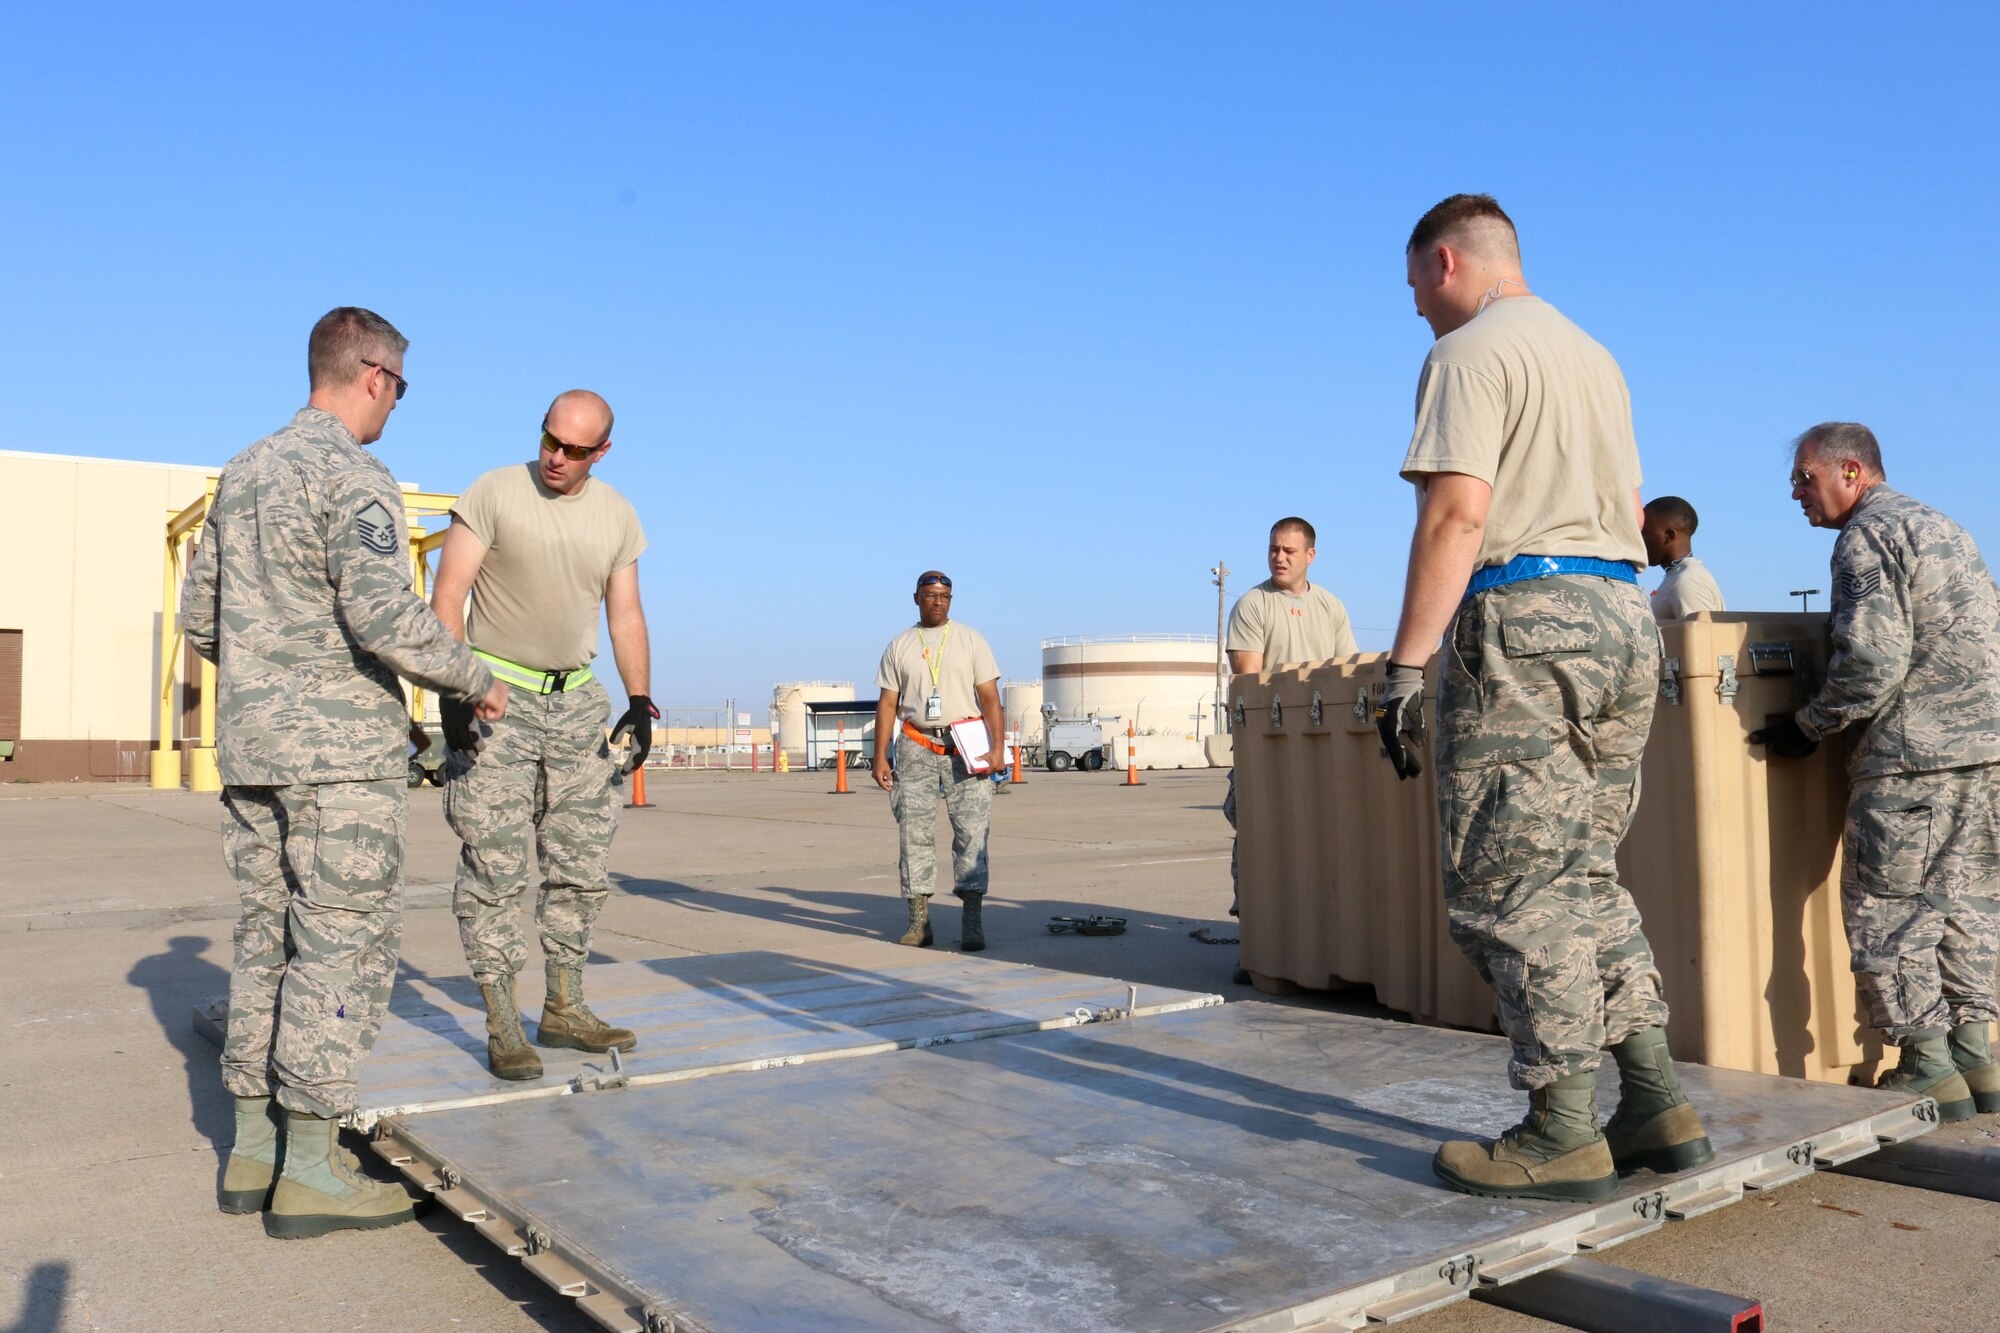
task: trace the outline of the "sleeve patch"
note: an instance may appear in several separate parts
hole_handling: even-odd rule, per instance
[[[378,500],[372,500],[355,515],[356,536],[365,548],[383,555],[395,555],[398,548],[398,526],[395,516]]]
[[[1873,595],[1882,586],[1882,577],[1879,570],[1871,570],[1864,572],[1849,570],[1841,574],[1841,588],[1844,595],[1851,600],[1861,600]]]

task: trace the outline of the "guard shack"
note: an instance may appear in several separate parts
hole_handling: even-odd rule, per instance
[[[181,748],[185,743],[190,753],[188,784],[193,791],[219,791],[221,787],[215,754],[216,720],[216,667],[189,651],[178,617],[179,596],[214,497],[218,478],[211,477],[201,498],[166,517],[165,536],[157,742],[151,756],[151,787],[177,790],[182,785]],[[448,516],[457,494],[421,492],[405,484],[403,493],[412,588],[427,601],[432,577],[429,557],[442,546],[444,532],[426,530],[424,520]],[[411,719],[420,725],[425,720],[423,690],[409,686]],[[195,708],[175,708],[176,683],[199,701]],[[192,726],[196,735],[184,734]]]
[[[875,750],[875,722],[878,699],[804,701],[807,769],[833,768],[840,764],[853,768],[871,766]]]

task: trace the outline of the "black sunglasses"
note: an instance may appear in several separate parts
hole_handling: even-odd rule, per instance
[[[948,590],[952,588],[952,581],[949,577],[939,574],[923,576],[918,583],[918,589],[934,585],[941,585]]]
[[[584,446],[569,445],[554,437],[545,426],[541,434],[541,446],[543,450],[551,452],[561,452],[569,461],[584,461],[604,446],[600,445]]]
[[[362,358],[362,364],[373,367],[388,375],[396,381],[396,390],[395,397],[397,401],[402,401],[409,388],[409,382],[401,375],[376,362]]]

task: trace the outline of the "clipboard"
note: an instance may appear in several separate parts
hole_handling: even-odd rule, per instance
[[[950,724],[949,730],[956,751],[969,773],[986,774],[993,770],[983,760],[992,747],[990,736],[982,717],[974,716]],[[1010,754],[1003,754],[1003,766],[1010,760]]]

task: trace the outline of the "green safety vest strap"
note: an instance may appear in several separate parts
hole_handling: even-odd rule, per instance
[[[487,664],[497,678],[512,686],[532,691],[538,694],[548,694],[576,688],[594,679],[594,668],[589,665],[566,671],[544,671],[521,665],[476,649],[473,654]]]

